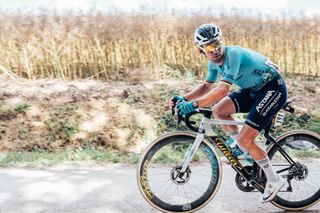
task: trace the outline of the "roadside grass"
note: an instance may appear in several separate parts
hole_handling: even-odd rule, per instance
[[[139,159],[139,155],[133,153],[122,155],[114,151],[110,151],[100,150],[92,148],[84,148],[86,149],[70,150],[65,150],[53,153],[41,150],[37,151],[29,152],[4,152],[0,153],[0,167],[4,168],[13,167],[28,167],[28,168],[53,166],[66,163],[73,165],[82,165],[85,163],[90,163],[97,165],[101,165],[111,163],[123,163],[136,164]]]
[[[23,103],[21,104],[19,104],[15,106],[14,110],[18,112],[26,112],[31,106],[29,104]]]
[[[36,151],[28,152],[4,152],[0,153],[0,168],[9,168],[13,167],[20,168],[18,167],[29,168],[40,168],[54,166],[61,164],[75,165],[103,165],[105,164],[116,163],[137,164],[141,155],[136,153],[131,153],[123,154],[113,151],[108,151],[91,148],[84,148],[86,149],[70,150],[65,150],[54,153],[40,150]],[[184,153],[180,152],[176,153],[171,149],[169,150],[163,150],[156,158],[156,162],[161,163],[176,163],[182,159]],[[200,161],[205,158],[202,153],[197,153],[194,158],[194,161]]]
[[[110,151],[88,146],[87,147],[76,149],[67,149],[54,152],[50,152],[40,149],[30,152],[23,152],[19,151],[13,152],[0,152],[0,167],[20,167],[35,168],[53,166],[61,164],[81,165],[86,164],[100,165],[114,163],[138,164],[140,154],[134,153],[121,153],[117,151]],[[302,115],[300,116],[288,115],[286,119],[287,122],[283,125],[282,129],[274,129],[273,135],[278,135],[286,131],[293,129],[306,129],[314,131],[319,134],[320,130],[319,120],[314,116],[310,116]],[[183,154],[170,149],[162,151],[157,157],[157,161],[160,163],[171,163],[175,162],[182,157]],[[168,128],[165,130],[174,130],[173,125],[166,120],[161,121]],[[220,129],[216,129],[219,136],[224,137],[224,136]],[[200,160],[205,156],[196,156],[194,160]],[[219,158],[223,155],[216,149]],[[298,153],[301,155],[310,155],[310,153]]]

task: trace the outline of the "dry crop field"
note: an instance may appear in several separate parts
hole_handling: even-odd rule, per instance
[[[163,16],[119,15],[115,16],[98,14],[94,15],[71,15],[65,16],[53,15],[25,16],[0,14],[0,72],[13,73],[30,79],[46,77],[61,78],[67,80],[85,78],[104,80],[115,80],[135,76],[139,78],[147,72],[153,77],[176,76],[188,74],[195,76],[203,76],[205,72],[206,62],[204,57],[198,54],[193,41],[193,30],[202,23],[213,22],[221,26],[225,37],[225,45],[238,45],[254,49],[263,53],[280,66],[283,72],[287,74],[298,74],[312,76],[319,76],[320,40],[320,17],[292,19],[279,19],[247,18],[236,16],[225,16],[213,17],[208,15],[202,16]]]

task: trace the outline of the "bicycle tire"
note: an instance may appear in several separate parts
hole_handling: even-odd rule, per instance
[[[189,203],[177,204],[171,204],[164,200],[154,192],[152,187],[150,187],[150,181],[148,178],[149,166],[155,168],[149,165],[153,157],[156,156],[157,152],[168,145],[174,146],[171,144],[178,143],[184,143],[189,145],[193,143],[195,139],[196,135],[194,133],[186,132],[175,132],[173,133],[165,134],[151,143],[143,153],[139,161],[137,169],[137,181],[140,191],[145,199],[150,205],[159,210],[163,212],[193,212],[198,210],[208,204],[210,200],[214,197],[219,188],[221,182],[221,178],[222,170],[221,163],[211,143],[204,139],[199,146],[198,150],[205,150],[206,155],[211,165],[211,175],[208,186],[204,194],[195,200]],[[193,172],[190,178],[192,178]]]
[[[282,209],[290,211],[298,211],[309,208],[317,204],[320,200],[320,180],[319,182],[318,189],[312,196],[308,197],[305,199],[297,201],[293,201],[287,200],[282,197],[278,194],[275,198],[275,199],[271,201],[272,204]],[[315,133],[309,131],[301,130],[296,130],[285,133],[277,139],[277,141],[281,147],[290,146],[289,144],[294,142],[295,141],[306,141],[318,147],[319,151],[320,149],[320,136]],[[272,159],[275,155],[279,149],[276,145],[272,145],[267,149],[268,155],[272,163]],[[317,161],[319,160],[318,158]]]

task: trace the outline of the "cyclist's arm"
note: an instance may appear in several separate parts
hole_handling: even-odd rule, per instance
[[[232,84],[232,83],[225,81],[220,81],[220,82],[212,91],[208,93],[204,96],[196,100],[198,103],[198,107],[206,107],[214,104],[218,102],[228,95],[230,88],[230,87]]]
[[[189,93],[184,96],[188,101],[190,101],[205,95],[213,90],[213,83],[216,82],[218,75],[218,70],[214,67],[216,66],[213,62],[209,61],[208,62],[207,69],[207,73],[206,80],[201,84],[194,89]]]
[[[214,89],[213,84],[213,83],[205,81],[206,82],[204,82],[192,90],[192,91],[188,93],[184,96],[186,100],[190,101],[200,97],[208,93]]]

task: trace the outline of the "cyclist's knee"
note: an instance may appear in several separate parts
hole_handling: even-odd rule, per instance
[[[215,104],[212,108],[212,110],[214,117],[219,117],[220,115],[220,111],[218,110],[220,110],[218,106],[216,105]]]
[[[224,106],[220,104],[215,104],[217,105],[214,105],[212,109],[214,116],[218,118],[222,118],[228,116],[229,116],[225,111]]]
[[[233,101],[228,97],[226,97],[219,102],[213,106],[213,113],[215,117],[222,118],[220,119],[226,118],[230,116],[234,113],[235,113],[235,107]]]

